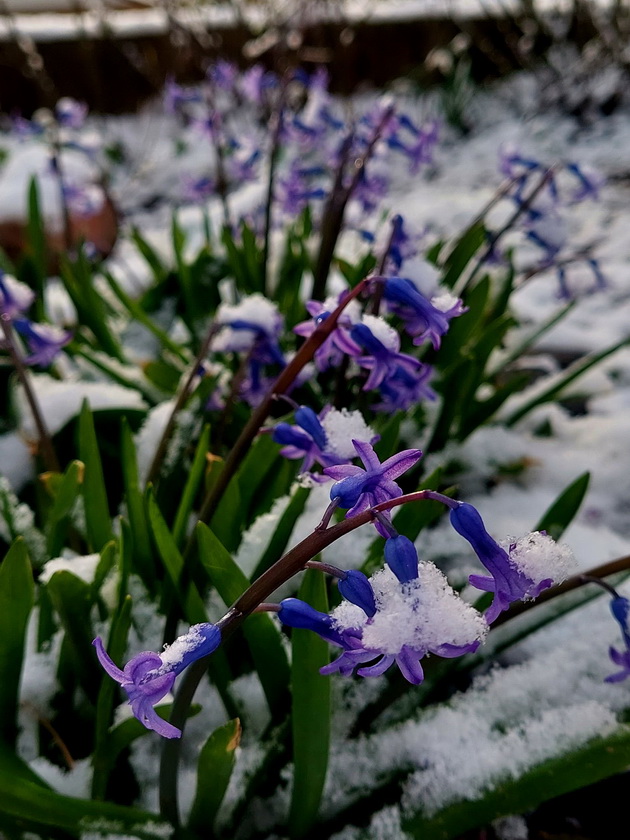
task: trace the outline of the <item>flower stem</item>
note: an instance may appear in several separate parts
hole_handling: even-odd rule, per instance
[[[283,395],[293,383],[297,376],[335,327],[339,316],[350,301],[355,298],[368,286],[370,279],[366,278],[354,287],[330,316],[319,324],[278,377],[259,405],[254,411],[227,457],[223,468],[216,482],[203,501],[198,517],[201,522],[210,522],[228,485],[265,421],[276,398]],[[191,537],[184,553],[185,558],[189,556],[195,537]]]
[[[40,406],[30,380],[29,372],[24,364],[15,341],[10,317],[6,314],[1,314],[0,322],[7,348],[15,369],[19,381],[23,388],[38,434],[39,449],[46,469],[53,472],[60,472],[61,470],[51,437],[43,417]]]
[[[198,353],[193,362],[185,382],[181,389],[156,449],[146,480],[147,485],[154,482],[158,477],[168,445],[174,430],[177,417],[190,394],[191,386],[198,373],[199,368],[208,353],[211,342],[220,327],[216,323],[212,322]]]
[[[350,155],[354,135],[353,131],[346,137],[342,146],[341,159],[333,187],[323,214],[321,243],[314,271],[314,280],[312,292],[312,299],[319,300],[325,298],[327,281],[337,242],[342,229],[346,206],[364,175],[365,168],[386,126],[393,114],[394,109],[391,105],[384,112],[364,152],[354,163],[354,172],[348,187],[343,187],[343,177],[346,164]]]

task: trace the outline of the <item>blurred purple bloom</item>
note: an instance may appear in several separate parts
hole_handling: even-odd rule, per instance
[[[172,645],[159,654],[152,652],[142,652],[133,657],[122,670],[116,666],[105,650],[102,640],[98,637],[93,641],[100,664],[109,676],[121,685],[125,690],[134,715],[146,728],[154,731],[166,738],[177,738],[181,736],[181,731],[158,716],[153,707],[171,691],[177,675],[193,662],[213,652],[221,643],[221,634],[218,627],[210,623],[193,625],[185,635],[177,638]]]
[[[611,646],[609,649],[609,654],[612,661],[615,665],[619,666],[622,670],[606,677],[605,681],[611,683],[621,682],[630,676],[630,631],[628,623],[628,619],[630,614],[630,602],[627,598],[621,597],[611,598],[610,607],[613,616],[621,628],[625,649],[620,651]]]
[[[69,97],[63,97],[57,101],[55,108],[55,116],[59,124],[64,127],[74,129],[80,129],[83,125],[87,116],[88,110],[87,104],[79,102]]]
[[[0,268],[0,313],[5,315],[12,319],[24,314],[32,304],[36,295],[30,287],[11,276],[6,274]]]
[[[448,330],[450,320],[466,312],[461,300],[448,295],[434,298],[430,301],[419,292],[411,280],[398,277],[382,277],[374,279],[384,280],[383,296],[390,310],[403,320],[406,332],[413,337],[413,344],[419,345],[429,338],[435,349],[439,349],[442,337]]]
[[[56,326],[47,324],[37,324],[23,318],[14,320],[14,326],[19,335],[25,340],[30,353],[24,360],[25,364],[49,367],[53,362],[63,347],[72,340],[72,333],[63,330]]]
[[[368,354],[359,356],[356,360],[359,365],[369,370],[369,375],[362,390],[372,390],[378,388],[390,377],[401,371],[409,377],[420,375],[424,366],[419,360],[407,354],[398,352],[400,347],[400,340],[398,334],[384,322],[372,316],[364,316],[364,321],[369,322],[354,325],[350,331],[350,338]],[[371,327],[377,328],[379,333],[375,334]],[[389,347],[383,342],[388,341]]]
[[[349,331],[358,316],[359,305],[353,300],[344,310],[338,320],[334,329],[315,352],[314,361],[318,370],[323,371],[333,367],[338,367],[345,355],[357,356],[361,354],[361,348],[350,337]],[[345,292],[334,299],[330,299],[323,303],[313,300],[306,302],[306,309],[312,317],[309,321],[301,322],[292,329],[295,333],[305,338],[309,337],[315,330],[319,323],[327,318],[331,313],[341,302]]]
[[[205,201],[216,194],[216,184],[215,180],[207,176],[203,176],[195,178],[190,176],[186,176],[183,182],[183,196],[185,200],[196,203]]]
[[[380,401],[372,406],[375,411],[386,412],[406,411],[410,408],[417,405],[425,400],[436,400],[436,392],[430,387],[429,382],[433,374],[433,367],[422,363],[421,368],[412,374],[401,366],[396,367],[392,375],[387,377],[379,386]]]
[[[202,101],[201,93],[198,87],[191,88],[182,86],[178,84],[170,77],[165,81],[164,94],[164,107],[167,114],[174,114],[180,112],[184,106],[194,103],[198,103]]]

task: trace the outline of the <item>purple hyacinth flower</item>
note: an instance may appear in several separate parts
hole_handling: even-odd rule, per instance
[[[407,681],[413,684],[420,684],[424,677],[421,661],[429,652],[449,659],[475,651],[487,634],[487,624],[478,612],[460,599],[448,584],[443,574],[432,564],[425,562],[417,565],[416,576],[403,584],[388,567],[379,571],[371,579],[370,584],[374,594],[376,610],[371,616],[353,604],[343,603],[330,614],[333,620],[332,627],[340,636],[344,649],[340,657],[319,671],[324,674],[338,673],[347,676],[355,672],[362,677],[374,677],[382,674],[395,663]]]
[[[617,672],[606,677],[605,681],[609,683],[621,682],[630,676],[630,629],[628,624],[628,620],[630,615],[630,602],[627,598],[621,597],[611,598],[610,607],[613,616],[620,626],[626,650],[620,651],[611,646],[609,649],[609,654],[613,663],[621,668],[621,671]]]
[[[11,276],[6,274],[0,268],[0,313],[12,319],[24,314],[34,301],[35,294],[31,288]]]
[[[26,342],[30,353],[25,357],[24,362],[29,365],[35,365],[48,368],[53,362],[63,347],[72,340],[72,333],[61,329],[57,326],[46,324],[37,324],[22,318],[14,321],[15,328],[18,333]]]
[[[296,426],[285,423],[278,423],[273,431],[273,441],[285,445],[280,454],[290,459],[304,458],[299,472],[307,473],[316,462],[324,467],[347,463],[356,455],[352,442],[353,439],[364,440],[372,444],[380,439],[365,422],[360,412],[344,409],[338,410],[326,405],[318,416],[310,407],[300,406],[295,413]],[[328,480],[328,476],[310,473],[311,478],[319,482]]]
[[[381,464],[378,457],[369,443],[352,440],[353,445],[366,469],[353,465],[339,465],[327,467],[323,472],[337,481],[330,490],[330,500],[336,501],[339,507],[348,509],[348,518],[380,503],[402,495],[400,487],[394,480],[412,467],[422,456],[422,451],[415,449],[405,450],[392,456]],[[376,520],[375,525],[379,533],[387,539],[389,535],[381,523]]]
[[[361,347],[350,338],[350,330],[352,325],[358,321],[360,316],[360,304],[354,299],[344,310],[338,320],[334,330],[327,337],[314,354],[314,361],[318,371],[324,371],[330,368],[338,367],[345,355],[356,356],[361,355]],[[322,302],[311,300],[306,303],[306,308],[311,316],[309,320],[298,324],[292,329],[295,333],[305,338],[309,337],[323,320],[330,316],[331,312],[337,308],[346,293],[345,291],[338,296]]]
[[[361,323],[354,325],[349,332],[352,340],[366,351],[368,355],[359,356],[356,362],[370,371],[362,390],[372,390],[378,388],[388,378],[392,376],[399,370],[406,372],[410,377],[420,374],[423,368],[423,363],[408,354],[400,353],[400,338],[397,332],[382,319],[371,315],[364,315]]]
[[[221,642],[220,629],[211,623],[193,625],[185,635],[179,637],[160,654],[146,651],[136,655],[126,664],[123,670],[117,667],[106,652],[101,638],[97,637],[93,642],[100,663],[108,675],[125,689],[133,714],[146,728],[154,731],[166,738],[178,738],[182,734],[180,730],[158,716],[153,707],[171,691],[177,675],[193,662],[213,652]]]
[[[412,336],[414,345],[422,344],[427,339],[431,341],[435,349],[439,349],[442,337],[448,330],[450,320],[464,313],[466,309],[460,300],[449,295],[434,298],[430,301],[419,292],[411,280],[397,277],[376,278],[384,281],[383,296],[392,312],[403,319],[406,332]]]
[[[425,400],[436,400],[436,393],[428,384],[433,374],[433,367],[423,364],[420,368],[412,374],[401,366],[396,367],[391,375],[384,380],[379,387],[379,391],[381,398],[380,402],[371,406],[374,410],[387,413],[399,411],[405,411]]]
[[[567,575],[572,556],[568,547],[556,544],[549,536],[541,532],[534,532],[510,544],[507,551],[490,536],[479,513],[472,505],[459,502],[450,512],[450,519],[455,530],[469,542],[483,565],[490,572],[490,576],[471,574],[468,582],[482,591],[494,593],[494,600],[485,615],[489,625],[515,601],[535,598],[546,588],[565,579]]]

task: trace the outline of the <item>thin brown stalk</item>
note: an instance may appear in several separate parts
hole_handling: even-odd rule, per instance
[[[51,436],[46,425],[40,406],[30,380],[30,376],[16,344],[10,317],[3,313],[0,317],[1,328],[4,334],[5,343],[19,381],[23,388],[38,434],[38,448],[47,471],[58,472],[62,471],[55,451]]]

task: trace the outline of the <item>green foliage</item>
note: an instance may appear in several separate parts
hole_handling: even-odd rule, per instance
[[[27,625],[34,600],[34,590],[31,565],[23,539],[16,540],[0,565],[0,672],[2,676],[0,683],[0,741],[12,748],[15,744],[17,729],[17,714],[20,678],[25,645],[25,638]]]
[[[329,663],[328,645],[315,634],[307,630],[294,629],[292,635],[292,708],[291,712],[294,774],[289,817],[289,830],[291,838],[299,838],[305,836],[316,820],[326,775],[329,754],[330,734],[331,690],[330,681],[318,673],[320,668]],[[321,571],[307,570],[299,592],[299,597],[321,612],[326,612],[328,608],[325,584]]]

